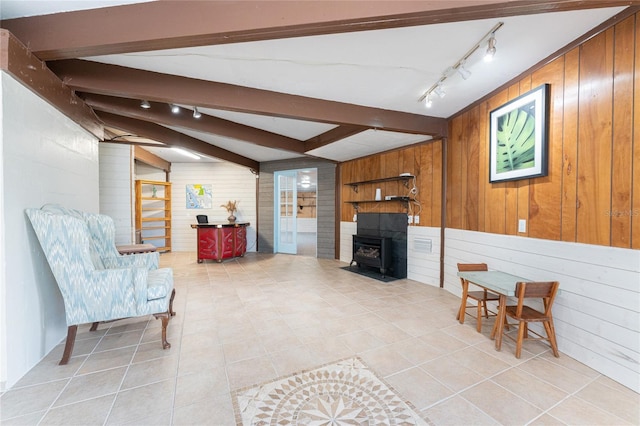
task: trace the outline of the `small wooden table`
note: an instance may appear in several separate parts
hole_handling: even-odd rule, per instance
[[[460,309],[460,323],[464,320],[466,301],[469,283],[473,284],[491,291],[499,295],[499,303],[498,312],[492,334],[492,339],[495,335],[495,347],[497,351],[501,351],[502,336],[506,314],[506,307],[507,297],[514,297],[517,282],[529,282],[532,280],[499,271],[474,271],[472,272],[458,272],[458,276],[462,279],[463,291]]]
[[[133,244],[131,245],[122,245],[116,246],[116,248],[120,254],[125,255],[143,253],[151,252],[155,252],[157,248],[151,244]]]

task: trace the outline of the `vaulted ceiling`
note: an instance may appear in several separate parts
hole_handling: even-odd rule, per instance
[[[168,161],[191,161],[167,148],[177,146],[205,156],[198,161],[226,160],[254,169],[259,162],[308,156],[343,161],[447,135],[446,119],[514,79],[533,66],[554,58],[560,50],[586,36],[629,6],[637,9],[639,1],[585,1],[571,0],[504,1],[488,0],[428,1],[157,1],[112,6],[132,1],[2,1],[2,28],[8,29],[91,107],[106,127],[105,141],[139,144]],[[497,52],[491,65],[481,62],[488,38],[494,28]],[[419,100],[440,80],[447,97],[430,96],[432,107]],[[452,68],[462,57],[471,76],[465,79]],[[195,107],[202,116],[194,118]],[[180,108],[172,113],[171,104]],[[147,100],[149,108],[140,107]]]

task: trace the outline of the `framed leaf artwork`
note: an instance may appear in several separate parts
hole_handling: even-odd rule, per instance
[[[490,112],[490,179],[491,183],[538,177],[547,175],[547,158],[549,106],[548,107],[550,84],[544,84],[526,93]]]

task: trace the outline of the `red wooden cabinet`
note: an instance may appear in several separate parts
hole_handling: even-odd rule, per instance
[[[197,261],[200,263],[207,259],[216,260],[218,263],[225,259],[244,256],[247,247],[246,234],[246,229],[249,224],[247,221],[240,223],[231,223],[217,224],[213,223],[197,224],[192,224],[191,227],[197,229]]]

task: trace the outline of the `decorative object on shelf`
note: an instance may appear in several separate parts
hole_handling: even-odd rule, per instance
[[[382,197],[381,196],[381,188],[376,188],[375,195],[375,201],[381,201]]]
[[[157,189],[155,185],[152,185],[152,197],[155,198],[157,197]]]
[[[547,175],[547,159],[549,99],[549,84],[544,84],[493,110],[490,114],[490,179],[491,183],[538,177]]]
[[[234,214],[236,210],[237,212],[237,204],[240,202],[236,200],[233,201],[229,200],[226,204],[222,204],[221,207],[225,208],[225,209],[229,214],[228,221],[233,224],[236,220],[236,216]]]

